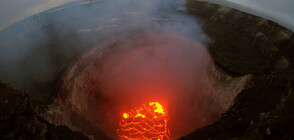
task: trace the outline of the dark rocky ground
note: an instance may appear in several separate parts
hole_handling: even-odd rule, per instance
[[[25,92],[10,88],[8,85],[0,82],[0,139],[4,140],[42,140],[46,139],[51,140],[66,140],[64,139],[80,140],[89,139],[89,137],[81,133],[72,131],[68,127],[64,126],[56,126],[39,117],[38,111],[39,113],[38,105],[32,101],[26,92]]]
[[[293,104],[294,97],[292,89],[293,89],[293,75],[272,73],[263,75],[255,76],[251,82],[252,84],[251,86],[241,92],[237,97],[233,106],[215,123],[198,130],[189,135],[180,139],[293,139],[294,135],[294,129],[293,125],[294,115],[293,111],[294,107],[294,102]]]
[[[234,104],[217,122],[213,124],[198,130],[189,135],[180,139],[294,139],[294,94],[293,90],[294,86],[294,68],[293,64],[294,46],[294,37],[292,32],[270,21],[254,16],[243,13],[239,11],[224,7],[202,2],[190,2],[190,13],[197,16],[203,22],[204,30],[214,40],[210,47],[210,51],[216,64],[232,75],[236,75],[253,74],[253,78],[249,86],[240,93],[235,100]]]
[[[210,53],[216,65],[231,75],[238,76],[249,74],[253,75],[251,82],[237,97],[233,106],[215,123],[198,130],[180,139],[275,139],[294,139],[294,64],[294,33],[270,21],[229,8],[203,2],[191,1],[188,3],[189,13],[195,16],[203,26],[205,32],[211,37],[212,41],[209,48]],[[81,133],[75,132],[64,126],[56,126],[39,117],[40,109],[43,106],[31,100],[27,93],[10,88],[7,84],[0,83],[0,139],[90,139]]]

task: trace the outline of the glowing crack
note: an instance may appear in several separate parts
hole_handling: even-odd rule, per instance
[[[170,138],[170,132],[167,126],[168,119],[168,115],[167,112],[160,103],[156,102],[149,102],[151,103],[141,105],[140,107],[137,107],[133,109],[129,112],[122,115],[122,119],[119,123],[119,127],[120,127],[117,131],[118,137],[123,140],[169,140]]]

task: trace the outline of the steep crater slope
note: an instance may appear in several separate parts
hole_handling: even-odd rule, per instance
[[[211,54],[218,65],[233,75],[253,74],[253,78],[248,87],[244,90],[236,97],[234,105],[215,123],[211,125],[198,130],[189,135],[181,139],[230,139],[234,138],[239,139],[293,139],[293,122],[294,114],[292,110],[294,105],[293,100],[293,90],[294,86],[293,81],[293,76],[294,68],[293,64],[294,46],[294,39],[293,32],[271,21],[241,12],[237,10],[226,7],[204,2],[190,1],[189,12],[199,18],[203,21],[204,29],[213,39],[210,49]]]

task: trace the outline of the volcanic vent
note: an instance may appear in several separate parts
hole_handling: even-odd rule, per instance
[[[243,89],[249,76],[233,78],[221,72],[214,66],[207,49],[206,45],[209,39],[202,31],[196,21],[185,13],[185,3],[172,1],[153,0],[143,1],[120,1],[116,0],[99,4],[101,8],[107,10],[106,15],[100,15],[98,20],[105,21],[98,25],[94,22],[95,28],[79,30],[83,32],[91,32],[84,36],[91,47],[83,50],[64,74],[59,85],[57,98],[49,110],[50,120],[56,124],[66,125],[73,129],[82,131],[99,139],[102,134],[114,139],[129,138],[142,138],[175,139],[190,133],[217,120],[219,116],[229,108],[237,94]],[[164,107],[164,113],[157,113],[156,104]],[[120,15],[114,19],[113,15]],[[111,27],[108,23],[114,23]]]
[[[117,131],[118,134],[120,139],[154,139],[159,140],[170,139],[170,134],[169,130],[167,126],[168,120],[168,114],[167,112],[160,103],[156,102],[149,102],[151,103],[144,104],[137,108],[135,108],[129,112],[122,115],[122,119],[119,124],[119,128],[120,127]]]
[[[50,118],[55,123],[69,126],[72,128],[80,128],[88,134],[98,137],[97,132],[103,131],[108,137],[118,139],[139,139],[143,138],[158,139],[175,139],[190,133],[197,129],[214,122],[232,103],[234,98],[241,90],[245,86],[248,76],[237,78],[233,78],[222,73],[213,66],[205,47],[196,40],[192,40],[186,37],[167,33],[145,32],[134,32],[130,34],[123,34],[118,38],[104,42],[89,50],[74,63],[66,73],[63,79],[55,105],[52,105],[51,111],[56,113]]]

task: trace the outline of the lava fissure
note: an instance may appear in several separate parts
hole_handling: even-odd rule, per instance
[[[157,140],[170,139],[170,132],[167,126],[168,120],[168,116],[167,111],[163,109],[162,105],[161,105],[157,102],[151,102],[148,104],[144,104],[139,107],[140,108],[135,108],[129,112],[122,115],[122,119],[119,123],[120,128],[116,131],[120,139],[128,140],[135,139],[140,139]]]

